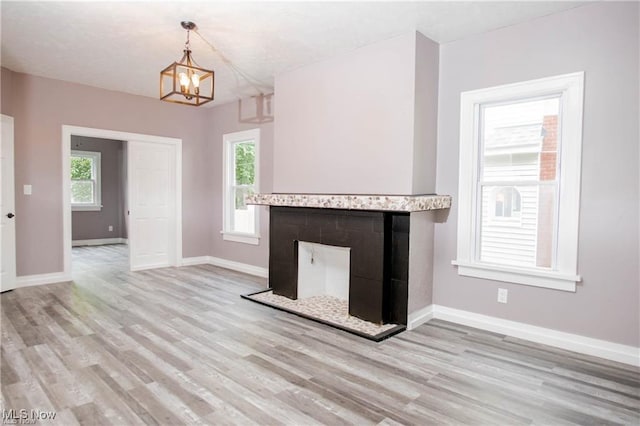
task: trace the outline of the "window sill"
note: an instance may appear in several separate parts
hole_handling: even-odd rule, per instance
[[[72,205],[72,211],[101,211],[102,207],[102,205]]]
[[[258,234],[252,234],[236,233],[220,231],[223,237],[223,240],[228,241],[238,242],[253,245],[259,245],[260,237]]]
[[[455,260],[451,263],[458,267],[458,274],[460,275],[486,279],[553,289],[572,292],[576,292],[576,283],[581,281],[581,277],[577,275],[571,275],[550,271],[539,271],[507,266],[473,263]]]

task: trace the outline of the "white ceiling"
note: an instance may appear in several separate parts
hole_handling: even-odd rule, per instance
[[[578,6],[585,3],[548,1],[520,2],[275,2],[205,2],[185,1],[163,2],[15,2],[1,1],[1,65],[15,71],[150,97],[158,97],[159,71],[181,57],[186,34],[179,24],[181,20],[191,20],[197,24],[201,35],[216,46],[234,65],[269,88],[276,74],[416,29],[441,44]],[[191,34],[193,57],[201,66],[216,70],[216,100],[210,104],[220,104],[257,92],[228,68],[219,56],[196,35]]]

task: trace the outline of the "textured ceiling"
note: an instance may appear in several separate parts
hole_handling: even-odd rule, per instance
[[[159,71],[181,57],[186,34],[179,24],[182,19],[196,22],[199,32],[243,72],[264,84],[266,90],[273,85],[273,75],[416,29],[441,44],[581,5],[577,2],[314,2],[141,2],[14,2],[2,0],[1,5],[1,65],[16,71],[151,97],[158,97]],[[202,66],[216,70],[216,101],[210,104],[220,104],[257,92],[227,66],[219,56],[196,35],[192,33],[191,42],[194,58]]]

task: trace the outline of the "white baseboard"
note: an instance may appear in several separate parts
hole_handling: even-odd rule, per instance
[[[198,256],[200,257],[196,257],[184,258],[182,260],[182,265],[180,266],[190,266],[206,264],[211,264],[211,257],[209,256]]]
[[[413,312],[408,315],[407,330],[411,330],[431,320],[434,316],[433,305],[428,305],[428,306]]]
[[[112,244],[128,244],[128,239],[124,238],[107,238],[103,239],[98,239],[76,240],[72,241],[72,247],[81,246],[92,246]]]
[[[198,256],[200,257],[183,258],[182,262],[182,266],[190,266],[204,264],[208,264],[256,276],[266,278],[268,277],[268,269],[248,264],[210,256]]]
[[[31,286],[49,284],[63,282],[67,282],[72,280],[71,276],[66,274],[63,272],[58,272],[56,273],[37,274],[33,275],[21,276],[16,277],[16,288],[28,287]]]
[[[149,264],[141,266],[130,266],[130,271],[135,272],[143,271],[147,270],[165,268],[176,266],[171,264],[163,263],[157,263],[155,264]]]
[[[214,257],[210,257],[210,264],[216,266],[241,272],[260,277],[267,278],[268,276],[268,269],[230,260]]]
[[[619,362],[636,366],[640,366],[640,348],[615,343],[574,334],[484,315],[456,309],[438,305],[431,305],[417,312],[428,312],[429,307],[432,311],[434,318],[448,321],[484,330],[519,338],[530,341]],[[414,316],[413,320],[417,325],[427,315]],[[410,314],[409,329],[418,326],[412,324]]]

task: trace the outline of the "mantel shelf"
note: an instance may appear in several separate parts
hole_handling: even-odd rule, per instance
[[[245,203],[253,205],[319,208],[334,209],[381,211],[412,212],[446,209],[451,207],[452,196],[446,195],[373,195],[351,194],[292,194],[275,193],[271,194],[253,194],[245,197]]]

